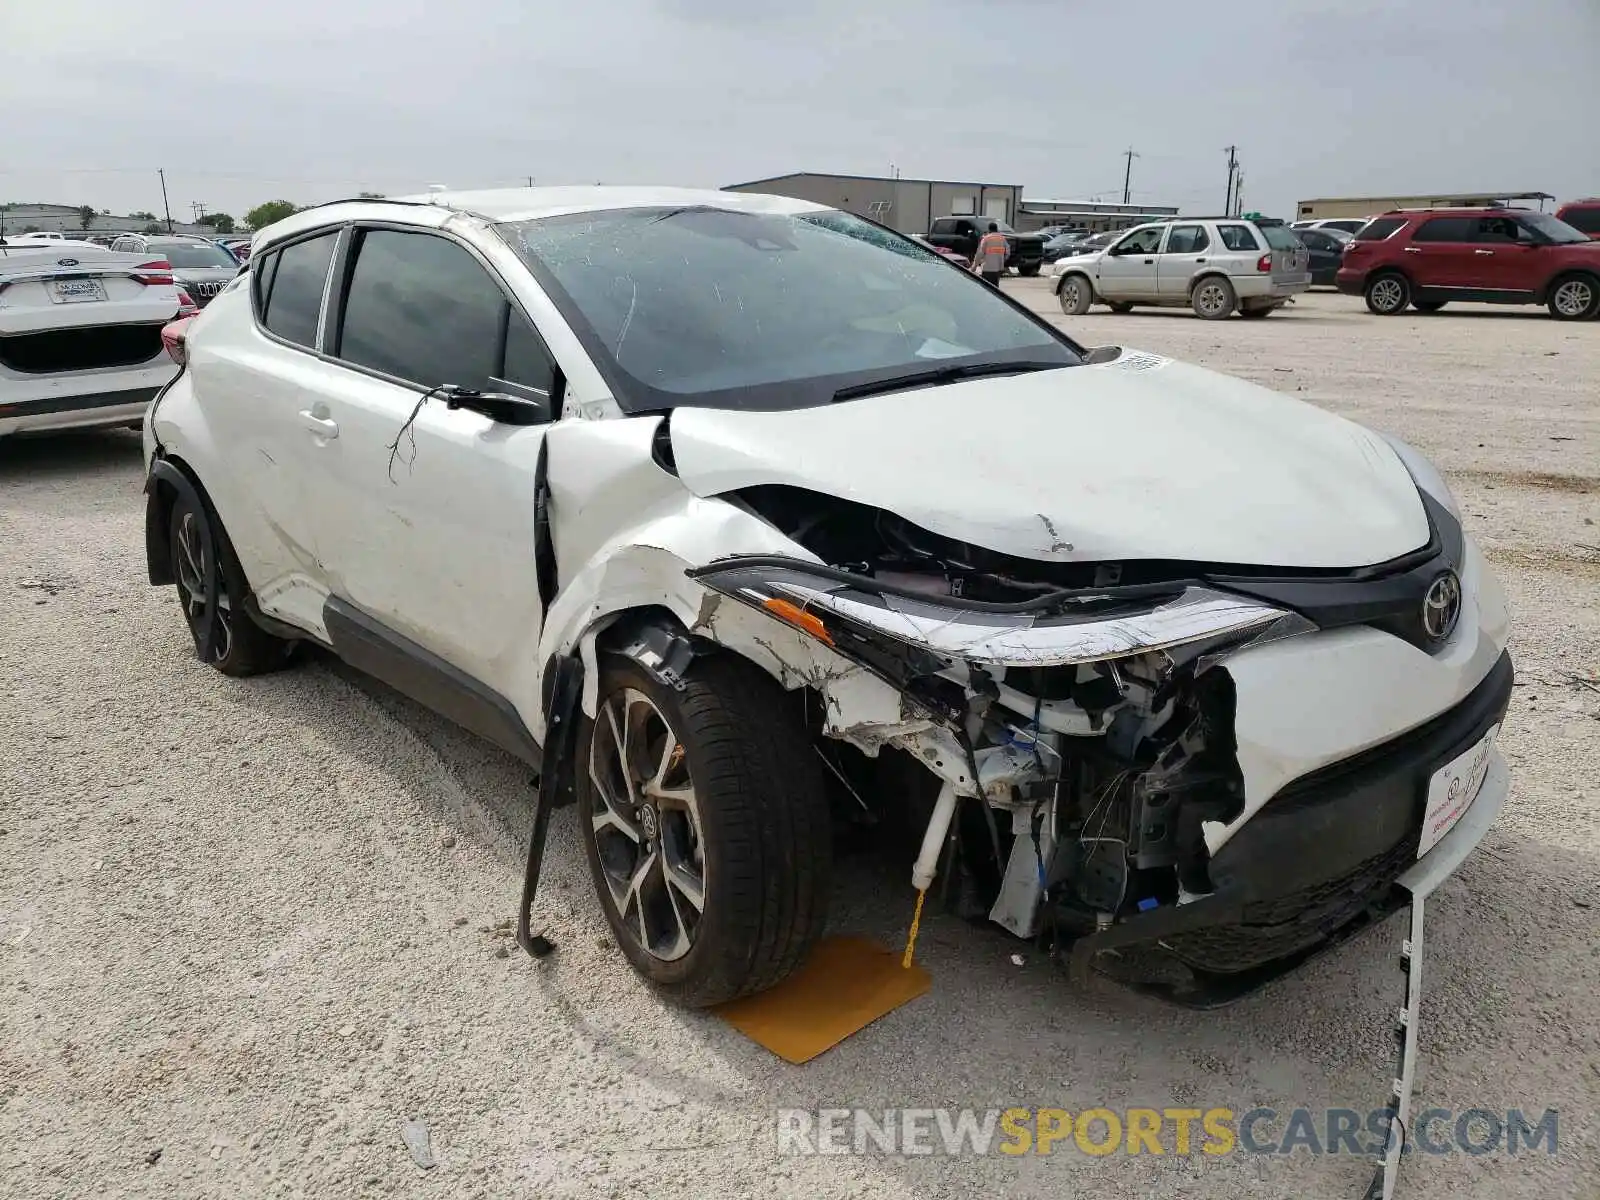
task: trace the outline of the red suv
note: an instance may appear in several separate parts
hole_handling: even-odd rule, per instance
[[[1371,312],[1381,315],[1396,315],[1410,306],[1421,312],[1435,312],[1451,300],[1512,304],[1544,303],[1556,319],[1585,320],[1600,314],[1600,243],[1552,216],[1520,209],[1475,208],[1392,211],[1370,221],[1346,248],[1335,281],[1340,292],[1363,295]]]
[[[1571,202],[1556,211],[1556,217],[1589,236],[1591,240],[1600,239],[1600,198],[1590,198]]]

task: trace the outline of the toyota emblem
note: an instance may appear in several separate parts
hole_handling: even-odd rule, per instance
[[[1460,614],[1461,602],[1461,589],[1459,580],[1454,571],[1445,571],[1434,579],[1423,598],[1421,615],[1423,630],[1430,641],[1437,643],[1446,640],[1454,630]]]

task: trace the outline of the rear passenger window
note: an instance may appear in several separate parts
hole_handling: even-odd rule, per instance
[[[1253,232],[1248,226],[1232,224],[1218,225],[1219,236],[1226,248],[1232,251],[1253,252],[1260,249]]]
[[[1182,225],[1172,227],[1168,237],[1165,252],[1171,254],[1187,254],[1201,252],[1209,246],[1209,238],[1203,226],[1196,225]]]
[[[1435,217],[1424,222],[1412,235],[1412,242],[1469,242],[1475,240],[1477,219],[1469,217]]]
[[[325,283],[338,232],[331,232],[289,245],[271,255],[261,276],[260,299],[262,322],[269,331],[295,344],[315,349],[318,341],[318,326]]]
[[[1405,224],[1405,218],[1393,217],[1381,217],[1364,224],[1356,233],[1354,240],[1360,242],[1375,242],[1387,239]]]

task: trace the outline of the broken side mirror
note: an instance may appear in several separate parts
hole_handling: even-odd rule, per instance
[[[549,423],[553,417],[553,402],[549,394],[504,380],[492,378],[488,381],[495,391],[457,390],[446,394],[447,407],[451,409],[465,409],[478,412],[499,423],[516,426],[529,426]]]

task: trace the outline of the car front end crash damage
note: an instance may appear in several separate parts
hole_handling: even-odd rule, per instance
[[[851,677],[812,663],[785,667],[824,693],[828,734],[874,753],[885,745],[907,750],[936,776],[941,792],[982,801],[986,819],[959,825],[950,863],[987,902],[989,918],[1021,937],[1040,937],[1129,984],[1196,1005],[1230,1000],[1404,904],[1393,884],[1419,854],[1429,779],[1435,770],[1483,741],[1501,719],[1510,693],[1511,665],[1503,650],[1461,701],[1393,737],[1365,713],[1401,703],[1384,689],[1428,693],[1389,673],[1421,650],[1370,627],[1324,630],[1292,608],[1196,581],[1056,591],[1021,602],[973,601],[779,557],[718,562],[693,574],[716,592],[788,625],[899,690],[900,703],[890,712],[853,699],[880,699],[872,688],[832,686]],[[935,801],[924,845],[942,853],[952,828],[951,806]],[[1498,770],[1483,786],[1479,816],[1504,802],[1504,773]]]

